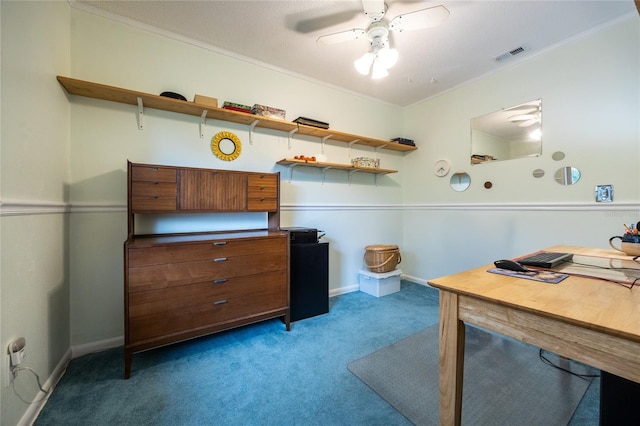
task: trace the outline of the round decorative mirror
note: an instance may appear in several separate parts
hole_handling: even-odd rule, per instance
[[[556,161],[559,161],[565,158],[565,153],[561,151],[557,151],[552,154],[552,159]]]
[[[241,154],[241,142],[235,134],[225,131],[223,131],[218,133],[212,138],[211,147],[213,154],[220,159],[224,161],[233,161]]]
[[[463,172],[457,172],[451,176],[450,181],[451,188],[455,191],[460,192],[465,191],[470,185],[470,177],[467,173]]]
[[[578,182],[581,176],[580,171],[576,168],[570,166],[566,167],[563,167],[557,170],[554,176],[554,178],[559,184],[564,185],[572,185]]]
[[[540,169],[537,169],[532,172],[534,173],[532,173],[535,178],[540,178],[544,176],[545,174],[544,170]]]

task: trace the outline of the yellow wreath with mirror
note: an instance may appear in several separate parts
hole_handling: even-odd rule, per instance
[[[240,139],[234,134],[230,132],[226,131],[221,131],[216,134],[212,139],[211,144],[211,148],[214,155],[220,159],[224,161],[232,161],[239,157],[241,151],[242,145]],[[233,145],[233,150],[221,149],[221,142],[226,141],[224,140],[229,140]]]

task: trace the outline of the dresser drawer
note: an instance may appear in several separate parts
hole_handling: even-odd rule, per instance
[[[177,206],[176,197],[164,197],[152,195],[145,196],[131,196],[131,211],[175,211]]]
[[[131,168],[131,180],[134,181],[166,182],[177,182],[177,172],[175,168],[157,167],[152,166],[132,165]]]
[[[262,197],[260,198],[249,198],[247,204],[247,211],[278,211],[278,202],[277,198],[272,198]]]
[[[258,239],[225,239],[187,244],[171,244],[152,247],[134,248],[128,250],[130,267],[197,260],[244,255],[257,255],[263,253],[278,252],[286,252],[287,238],[260,238]]]
[[[250,198],[269,197],[276,198],[278,186],[277,176],[273,175],[248,175],[248,197]]]
[[[286,250],[255,255],[223,257],[202,260],[134,267],[128,268],[128,289],[129,293],[184,285],[248,275],[260,274],[271,271],[286,270],[288,266]]]
[[[133,197],[140,196],[173,197],[177,197],[177,189],[175,183],[165,182],[151,182],[142,181],[138,182],[132,182],[132,186],[131,193]]]
[[[287,306],[286,271],[277,272],[229,280],[223,284],[202,283],[176,288],[138,293],[129,297],[129,338],[131,342],[139,341],[214,325],[219,323],[283,308]]]

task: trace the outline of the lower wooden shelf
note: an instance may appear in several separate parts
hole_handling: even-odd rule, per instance
[[[325,162],[317,162],[294,159],[286,158],[277,162],[277,164],[289,167],[290,173],[290,179],[291,181],[294,167],[309,167],[321,169],[323,178],[327,170],[333,169],[342,170],[349,172],[349,177],[352,173],[359,172],[373,174],[377,176],[392,173],[397,173],[396,170],[377,168],[356,167],[351,165]]]

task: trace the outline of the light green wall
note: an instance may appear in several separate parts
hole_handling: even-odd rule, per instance
[[[572,244],[608,248],[608,238],[623,232],[623,223],[640,220],[640,77],[640,21],[635,13],[618,21],[516,65],[405,109],[406,134],[419,134],[427,143],[417,152],[404,158],[403,171],[404,231],[405,273],[423,279],[442,275],[557,244]],[[469,165],[469,123],[471,118],[541,97],[543,105],[543,156],[476,165]],[[471,177],[471,187],[462,193],[451,191],[448,178],[439,178],[433,174],[433,165],[440,158],[450,159],[453,171],[466,171]],[[576,166],[583,175],[577,184],[569,187],[558,185],[553,178],[555,171],[562,166]],[[594,187],[600,184],[614,184],[614,204],[595,204]],[[556,151],[566,152],[565,160],[555,162],[550,156]],[[537,179],[531,175],[535,169],[545,170],[545,177]],[[483,187],[488,180],[494,185],[490,190]]]
[[[2,213],[0,220],[0,349],[2,353],[2,385],[0,389],[0,424],[16,425],[28,408],[10,387],[6,387],[5,355],[8,342],[21,335],[26,338],[26,364],[38,372],[44,383],[70,346],[68,247],[69,220],[65,213],[65,204],[68,200],[69,166],[69,102],[55,79],[55,75],[69,72],[69,54],[70,32],[69,7],[66,2],[22,2],[2,1],[0,5],[1,21],[1,81],[0,190]],[[26,400],[32,400],[38,391],[34,376],[22,371],[17,378],[14,389]]]
[[[126,160],[204,167],[282,172],[283,226],[315,226],[325,231],[330,244],[330,285],[333,292],[355,288],[364,245],[382,243],[401,245],[403,272],[419,281],[559,242],[605,247],[607,238],[619,232],[621,223],[640,219],[639,170],[639,29],[636,15],[559,48],[404,110],[234,58],[201,46],[155,34],[69,7],[66,2],[0,2],[2,53],[0,183],[1,208],[0,349],[18,334],[27,337],[28,364],[46,378],[69,349],[122,340],[122,244],[126,236]],[[251,145],[245,126],[208,120],[203,139],[199,137],[199,118],[145,109],[144,130],[137,129],[136,107],[67,95],[54,79],[57,74],[153,93],[171,89],[191,99],[195,93],[248,104],[263,103],[286,109],[288,120],[304,114],[328,121],[334,129],[385,139],[400,135],[416,138],[420,150],[407,154],[380,151],[382,166],[400,171],[380,178],[329,170],[323,181],[319,170],[296,169],[290,182],[288,170],[274,164],[283,157],[320,154],[320,140],[294,137],[291,144],[283,133],[258,130]],[[469,118],[541,96],[544,104],[544,151],[542,157],[470,167],[469,162]],[[208,146],[213,135],[222,130],[234,131],[244,143],[240,159],[227,164],[213,157]],[[432,175],[433,163],[442,157],[451,160],[454,169],[470,172],[473,186],[465,193],[453,193],[446,181]],[[1,387],[2,424],[15,424],[27,409],[8,388]],[[327,142],[324,153],[330,162],[348,163],[350,156],[375,156],[373,150]],[[551,179],[555,168],[570,164],[580,168],[584,178],[574,187],[560,187]],[[615,184],[615,204],[593,205],[594,184]],[[566,161],[554,162],[549,156],[555,149],[567,152]],[[174,220],[150,224],[162,228],[184,226]],[[534,168],[543,168],[548,174],[538,181],[530,175]],[[23,383],[27,396],[36,395],[32,383]],[[210,217],[200,217],[197,222],[215,227]],[[490,191],[481,186],[487,179],[495,184]]]
[[[330,290],[337,291],[357,287],[357,275],[366,245],[380,243],[399,244],[402,236],[399,206],[402,202],[401,173],[378,177],[368,174],[350,174],[337,170],[328,170],[323,181],[319,169],[296,168],[291,179],[288,169],[274,164],[279,160],[297,155],[320,155],[322,147],[319,138],[294,137],[290,144],[286,133],[257,129],[251,145],[248,126],[210,120],[206,124],[204,138],[200,138],[199,118],[149,109],[144,110],[144,130],[137,129],[137,107],[74,96],[71,100],[71,181],[69,192],[73,210],[71,224],[71,337],[73,346],[123,336],[123,301],[122,245],[126,237],[126,161],[143,162],[199,167],[281,172],[282,226],[313,226],[325,231],[330,244]],[[301,116],[311,116],[329,122],[334,129],[384,139],[401,135],[402,109],[240,60],[206,48],[149,32],[82,11],[72,9],[71,75],[75,78],[151,93],[171,90],[192,99],[195,93],[246,104],[260,103],[286,109],[289,121]],[[226,163],[213,156],[210,147],[211,138],[221,130],[233,131],[242,140],[242,153],[236,161]],[[327,162],[349,164],[350,156],[377,156],[374,149],[355,144],[351,151],[346,144],[328,141],[323,148]],[[380,151],[378,155],[384,168],[400,170],[404,159],[403,153]],[[211,216],[207,227],[215,228],[218,220],[229,221],[227,217]],[[155,226],[165,229],[169,226],[163,220]]]

